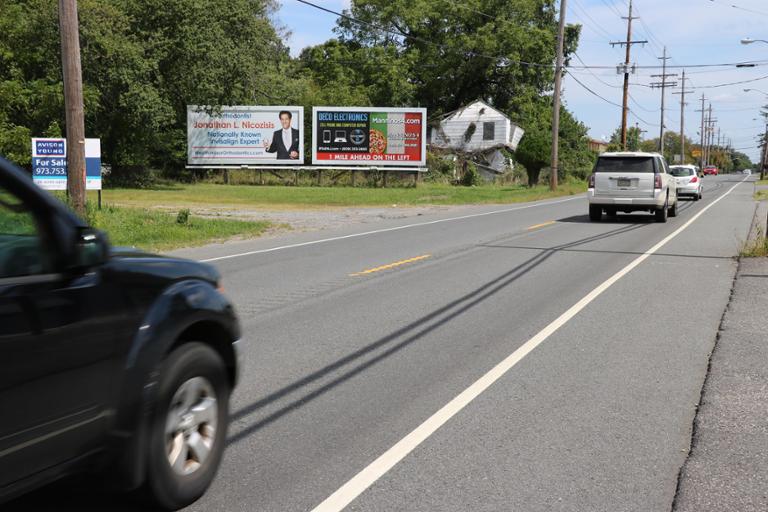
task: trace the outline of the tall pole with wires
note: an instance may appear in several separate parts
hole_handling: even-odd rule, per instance
[[[763,156],[760,160],[760,179],[763,180],[765,179],[765,168],[766,160],[768,160],[768,123],[766,123],[765,128],[765,135],[763,135]]]
[[[61,46],[62,71],[64,86],[64,97],[67,145],[67,192],[76,211],[82,215],[85,211],[85,146],[83,98],[78,16],[76,0],[59,0],[59,19]]]
[[[564,41],[565,23],[567,0],[561,0],[560,7],[558,32],[557,41],[557,49],[553,103],[552,136],[550,186],[551,190],[556,190],[558,186],[559,151],[559,135],[560,113],[561,89],[563,69],[564,54]]]
[[[629,78],[633,70],[631,66],[631,46],[634,44],[644,44],[648,41],[632,41],[632,21],[637,18],[632,16],[632,0],[629,0],[629,8],[628,17],[621,17],[627,20],[627,38],[625,42],[610,42],[611,46],[626,46],[625,59],[623,65],[619,65],[617,69],[619,72],[624,74],[622,111],[621,134],[621,139],[622,149],[626,151],[627,145],[627,125],[628,109],[629,87]]]
[[[673,93],[675,95],[680,95],[681,97],[680,103],[681,107],[680,120],[680,146],[681,164],[686,164],[685,141],[685,107],[688,105],[685,101],[685,95],[691,91],[686,91],[686,84],[687,78],[684,70],[683,69],[681,82],[682,84],[681,91]]]
[[[705,103],[706,99],[704,94],[702,94],[701,99],[701,117],[700,140],[700,159],[699,163],[701,168],[703,169],[705,160],[704,149],[705,125],[705,114],[706,112],[705,107]]]
[[[673,87],[677,86],[677,82],[668,82],[666,78],[678,76],[675,74],[670,74],[666,73],[666,66],[667,62],[671,57],[667,57],[666,45],[663,50],[663,56],[658,58],[662,61],[662,74],[658,75],[650,75],[654,78],[661,78],[661,82],[658,82],[650,84],[652,88],[661,88],[661,99],[660,130],[659,143],[658,148],[663,157],[664,152],[665,112],[665,92],[667,87]]]

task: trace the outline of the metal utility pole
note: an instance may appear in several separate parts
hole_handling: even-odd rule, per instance
[[[557,46],[557,50],[553,104],[552,137],[550,184],[550,189],[554,191],[558,188],[559,147],[560,101],[563,67],[564,37],[565,23],[567,0],[561,0],[560,7]]]
[[[85,211],[85,144],[83,98],[79,35],[79,27],[77,9],[77,0],[59,0],[59,20],[61,40],[61,52],[64,89],[64,99],[66,115],[67,155],[67,191],[76,212],[82,215]]]
[[[680,136],[681,164],[685,164],[686,160],[685,145],[685,106],[689,105],[685,101],[685,95],[691,91],[686,91],[686,79],[685,70],[683,70],[681,80],[682,84],[681,91],[673,93],[675,95],[680,95],[681,99],[680,103],[681,107]]]
[[[667,82],[667,77],[676,77],[678,74],[666,74],[666,61],[672,57],[667,57],[666,47],[664,47],[663,56],[659,58],[663,64],[663,70],[661,75],[650,75],[654,78],[661,78],[661,82],[657,82],[649,85],[653,88],[661,88],[661,112],[659,146],[660,154],[664,155],[664,132],[665,126],[664,122],[665,112],[665,91],[667,87],[676,87],[678,82]]]
[[[621,17],[627,20],[627,38],[625,42],[610,42],[611,46],[626,46],[625,62],[617,67],[617,72],[624,75],[621,132],[621,139],[622,149],[626,151],[627,145],[627,118],[628,114],[629,78],[630,74],[634,72],[634,66],[631,66],[631,46],[635,44],[646,44],[648,40],[638,41],[632,41],[632,20],[638,18],[632,16],[632,0],[629,0],[629,12],[627,17]]]

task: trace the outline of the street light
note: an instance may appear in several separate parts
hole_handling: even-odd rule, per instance
[[[741,38],[741,44],[746,45],[751,44],[757,42],[762,42],[768,44],[768,40],[760,39],[743,38],[742,40]]]
[[[761,90],[752,88],[746,88],[742,90],[745,92],[750,92],[755,91],[753,92],[758,92],[767,96],[768,96],[768,93],[765,92]]]

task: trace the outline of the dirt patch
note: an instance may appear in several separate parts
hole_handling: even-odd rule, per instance
[[[337,208],[302,210],[288,210],[248,209],[240,208],[234,209],[230,206],[205,206],[190,208],[191,214],[209,218],[223,218],[256,221],[270,221],[274,226],[263,235],[274,235],[287,230],[300,231],[317,231],[378,222],[383,220],[400,219],[420,216],[434,213],[463,210],[468,207],[463,205],[453,206],[437,206],[401,207],[394,205],[387,207],[369,207]],[[160,210],[176,211],[173,209],[160,206]]]

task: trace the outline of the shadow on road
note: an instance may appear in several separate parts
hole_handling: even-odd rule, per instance
[[[157,510],[142,503],[130,495],[112,493],[99,488],[99,483],[87,480],[87,476],[76,479],[64,479],[0,506],[1,512],[88,512],[92,511],[107,512],[153,512]]]
[[[644,227],[641,224],[626,226],[549,248],[542,249],[540,253],[535,255],[496,278],[459,298],[383,337],[268,395],[233,413],[233,420],[241,420],[269,405],[296,392],[303,393],[275,411],[255,420],[230,437],[228,441],[230,445],[235,444],[293,411],[298,409],[359,374],[416,342],[426,335],[462,315],[498,293],[545,262],[559,251],[627,233]],[[337,371],[344,371],[340,375],[314,389],[309,386]],[[373,355],[379,348],[385,350]],[[373,357],[364,359],[368,354]]]
[[[614,216],[603,215],[602,220],[598,223],[611,224],[652,224],[656,222],[654,215],[647,212],[636,212],[627,214],[620,211]],[[598,222],[591,221],[588,214],[585,214],[557,219],[557,222],[564,223],[580,223],[589,224],[593,223],[597,224]],[[688,200],[680,196],[680,203],[678,206],[678,215],[684,212],[696,203],[692,199]]]

